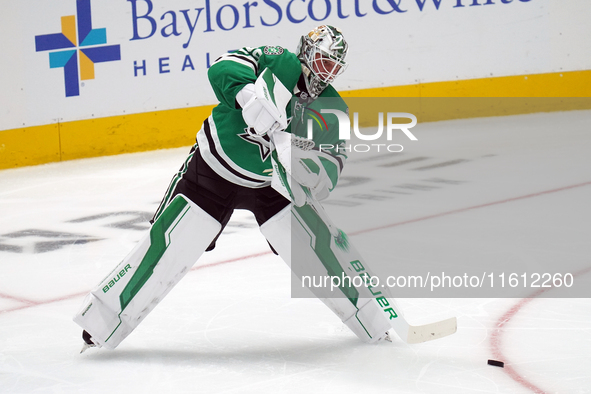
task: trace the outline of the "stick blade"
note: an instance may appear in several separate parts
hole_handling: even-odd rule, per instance
[[[448,319],[437,322],[419,326],[409,326],[408,334],[406,342],[410,344],[421,343],[441,338],[452,334],[457,331],[457,321],[456,316]]]

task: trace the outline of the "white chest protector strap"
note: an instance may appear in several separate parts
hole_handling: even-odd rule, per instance
[[[90,333],[94,342],[109,349],[113,349],[134,330],[149,313],[192,267],[221,229],[221,225],[207,213],[182,195],[177,195],[165,209],[154,223],[149,231],[138,244],[112,272],[94,289],[86,297],[81,308],[74,318],[75,322]]]
[[[337,271],[345,272],[351,257],[350,251],[346,253],[334,244],[334,239],[330,236],[328,228],[322,229],[322,219],[306,205],[302,209],[291,204],[261,226],[261,231],[273,247],[299,278],[302,271],[307,275],[319,277],[338,274]],[[318,289],[309,289],[328,307],[364,342],[373,343],[385,337],[386,332],[392,328],[391,319],[396,317],[386,311],[384,305],[388,302],[386,298],[379,299],[368,292],[366,286],[359,288],[344,289],[340,297],[331,297],[318,291]],[[316,220],[318,225],[313,229],[308,225],[311,220]],[[292,250],[297,252],[297,256],[292,255]],[[297,258],[297,262],[292,260],[292,256]],[[332,259],[332,267],[327,261]],[[310,218],[301,218],[307,214]],[[322,236],[324,231],[329,236]]]

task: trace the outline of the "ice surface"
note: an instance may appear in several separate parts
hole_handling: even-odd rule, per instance
[[[421,324],[457,315],[459,332],[450,337],[418,345],[407,345],[393,336],[393,343],[363,344],[317,299],[291,299],[289,269],[279,258],[271,254],[250,213],[237,210],[215,250],[205,255],[171,293],[116,350],[91,349],[81,355],[81,330],[71,320],[84,296],[139,240],[168,183],[188,152],[187,148],[83,160],[0,171],[0,393],[58,392],[63,393],[192,392],[207,393],[346,393],[369,392],[425,393],[591,393],[591,300],[536,298],[400,299],[400,303],[410,323]],[[579,111],[431,123],[416,129],[417,142],[404,141],[405,152],[386,156],[352,153],[341,184],[325,205],[335,222],[348,232],[360,251],[370,253],[375,245],[391,244],[386,257],[406,265],[416,262],[450,263],[475,261],[492,265],[533,266],[546,258],[583,273],[591,264],[591,154],[591,111]],[[370,207],[362,218],[347,219],[348,208],[364,205]],[[486,365],[489,357],[505,361],[505,369]]]

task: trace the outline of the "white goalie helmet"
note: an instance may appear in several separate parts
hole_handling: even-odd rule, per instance
[[[348,45],[339,29],[328,25],[322,25],[312,30],[301,38],[297,51],[297,55],[302,63],[308,90],[312,97],[317,97],[336,77],[344,72],[348,65],[344,60],[348,50]]]

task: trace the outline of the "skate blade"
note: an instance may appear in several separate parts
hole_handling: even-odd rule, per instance
[[[82,349],[81,348],[80,354],[84,353],[87,349],[92,348],[97,346],[94,344],[90,344],[84,343]]]

